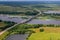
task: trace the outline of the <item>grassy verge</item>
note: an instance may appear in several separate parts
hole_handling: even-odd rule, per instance
[[[8,31],[4,33],[5,34],[0,35],[0,40],[5,40],[6,36],[10,33]]]

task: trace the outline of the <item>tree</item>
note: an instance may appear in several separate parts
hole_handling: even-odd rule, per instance
[[[42,28],[41,27],[40,32],[43,32],[45,30]]]

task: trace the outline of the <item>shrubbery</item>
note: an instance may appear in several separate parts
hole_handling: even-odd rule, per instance
[[[42,28],[41,27],[40,32],[44,32],[44,29]]]

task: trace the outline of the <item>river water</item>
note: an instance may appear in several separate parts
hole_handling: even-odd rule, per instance
[[[59,25],[60,24],[60,20],[55,20],[47,19],[45,20],[35,19],[27,23],[30,24],[58,24]]]
[[[0,15],[0,20],[6,21],[10,21],[18,23],[21,23],[22,21],[26,21],[26,19],[22,19],[21,17],[9,17],[6,15]]]
[[[33,20],[27,23],[28,24],[60,24],[60,20],[56,20],[50,19],[43,20],[39,19],[33,19]],[[22,21],[26,21],[28,19],[23,19],[20,17],[9,17],[4,15],[0,15],[0,20],[7,21],[12,21],[17,23],[21,23]]]

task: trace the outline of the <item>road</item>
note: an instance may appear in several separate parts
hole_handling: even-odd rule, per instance
[[[20,24],[23,24],[28,22],[35,18],[41,14],[41,11],[37,9],[34,9],[39,12],[37,15],[32,17],[27,20],[23,21],[20,23],[18,23],[8,28],[1,32],[0,31],[0,35],[1,35],[7,31],[11,29]]]

